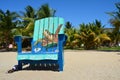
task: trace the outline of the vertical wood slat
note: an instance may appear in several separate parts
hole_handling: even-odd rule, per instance
[[[35,21],[34,33],[33,37],[33,41],[34,41],[38,40],[38,36],[39,28],[39,21]]]
[[[41,43],[40,48],[41,46],[41,51],[44,51],[44,47],[42,46],[43,44],[43,40],[44,36],[43,35],[45,23],[45,20],[43,19],[41,20],[42,24],[40,25],[43,25],[39,27],[41,27],[40,38],[42,40]]]
[[[54,18],[54,29],[53,30],[54,34],[55,34],[58,27],[59,22],[59,18]],[[58,50],[58,44],[56,45],[57,47],[52,49],[54,50],[52,51],[54,51]]]
[[[45,22],[47,29],[45,29],[49,31],[50,23],[50,19],[48,18],[46,18],[46,22]],[[48,51],[48,41],[47,39],[47,44],[46,51]]]
[[[63,18],[59,18],[59,24],[58,25],[62,24],[62,26],[60,30],[59,34],[64,34],[64,24],[63,26],[64,22],[64,19]]]
[[[54,18],[49,18],[49,23],[50,21],[49,25],[49,29],[48,29],[52,36],[53,33],[54,35],[53,31],[54,27],[53,22],[54,24]],[[52,51],[53,53],[53,48],[54,47],[50,48],[47,50],[51,52]],[[52,44],[52,46],[53,46],[53,45]]]

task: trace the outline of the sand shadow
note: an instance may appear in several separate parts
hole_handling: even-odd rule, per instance
[[[58,71],[58,67],[60,67],[56,64],[26,64],[28,65],[24,65],[22,70],[26,70],[29,71],[33,70],[42,71]]]
[[[120,53],[117,53],[117,55],[120,55]]]
[[[11,50],[7,49],[9,50],[5,49],[0,49],[0,52],[17,52],[17,50],[13,49]]]
[[[25,64],[24,66],[23,64],[22,70],[19,70],[17,65],[15,65],[12,69],[8,70],[7,74],[8,73],[10,73],[22,71],[48,71],[59,72],[58,68],[60,67],[56,64]]]
[[[120,52],[120,50],[95,50],[97,51],[108,52]]]

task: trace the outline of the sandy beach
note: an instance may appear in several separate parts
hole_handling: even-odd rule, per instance
[[[65,50],[64,53],[64,59],[65,61],[64,70],[65,71],[61,72],[46,70],[27,70],[17,71],[13,73],[8,74],[7,71],[13,67],[13,65],[17,64],[17,62],[16,58],[17,52],[0,52],[0,80],[120,80],[120,52],[116,52],[94,51],[90,50],[90,51],[83,50],[79,51],[75,50]]]

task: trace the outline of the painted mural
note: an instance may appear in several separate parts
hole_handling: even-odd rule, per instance
[[[54,34],[52,33],[50,33],[50,31],[46,29],[43,31],[43,38],[38,39],[34,44],[35,45],[40,44],[44,47],[49,47],[47,48],[57,46],[58,40],[58,35],[62,26],[62,24],[60,24],[57,28]]]

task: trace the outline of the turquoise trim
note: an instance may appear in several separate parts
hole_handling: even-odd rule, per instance
[[[35,32],[33,37],[34,41],[38,40],[38,36],[39,28],[39,20],[37,20],[36,22],[35,20],[35,25],[34,32]]]
[[[43,20],[39,20],[39,34],[37,34],[40,40],[43,36],[43,33],[42,35],[44,27],[44,21],[46,20],[41,19]],[[36,32],[33,33],[36,34]],[[38,39],[37,38],[37,40],[38,40]]]
[[[59,27],[58,21],[59,23],[59,18],[54,18],[54,33],[56,32],[58,25]]]
[[[59,18],[59,26],[60,24],[64,24],[64,19],[63,18]],[[64,34],[64,25],[62,25],[61,29],[59,33],[60,34]]]
[[[48,31],[52,34],[54,34],[53,31],[54,27],[53,23],[54,25],[54,18],[50,18],[48,19],[49,21]],[[46,22],[46,24],[47,24],[47,23]]]
[[[17,60],[48,60],[46,59],[51,60],[58,60],[58,54],[29,54],[31,55],[27,54],[29,55],[26,54],[24,55],[17,55]]]

